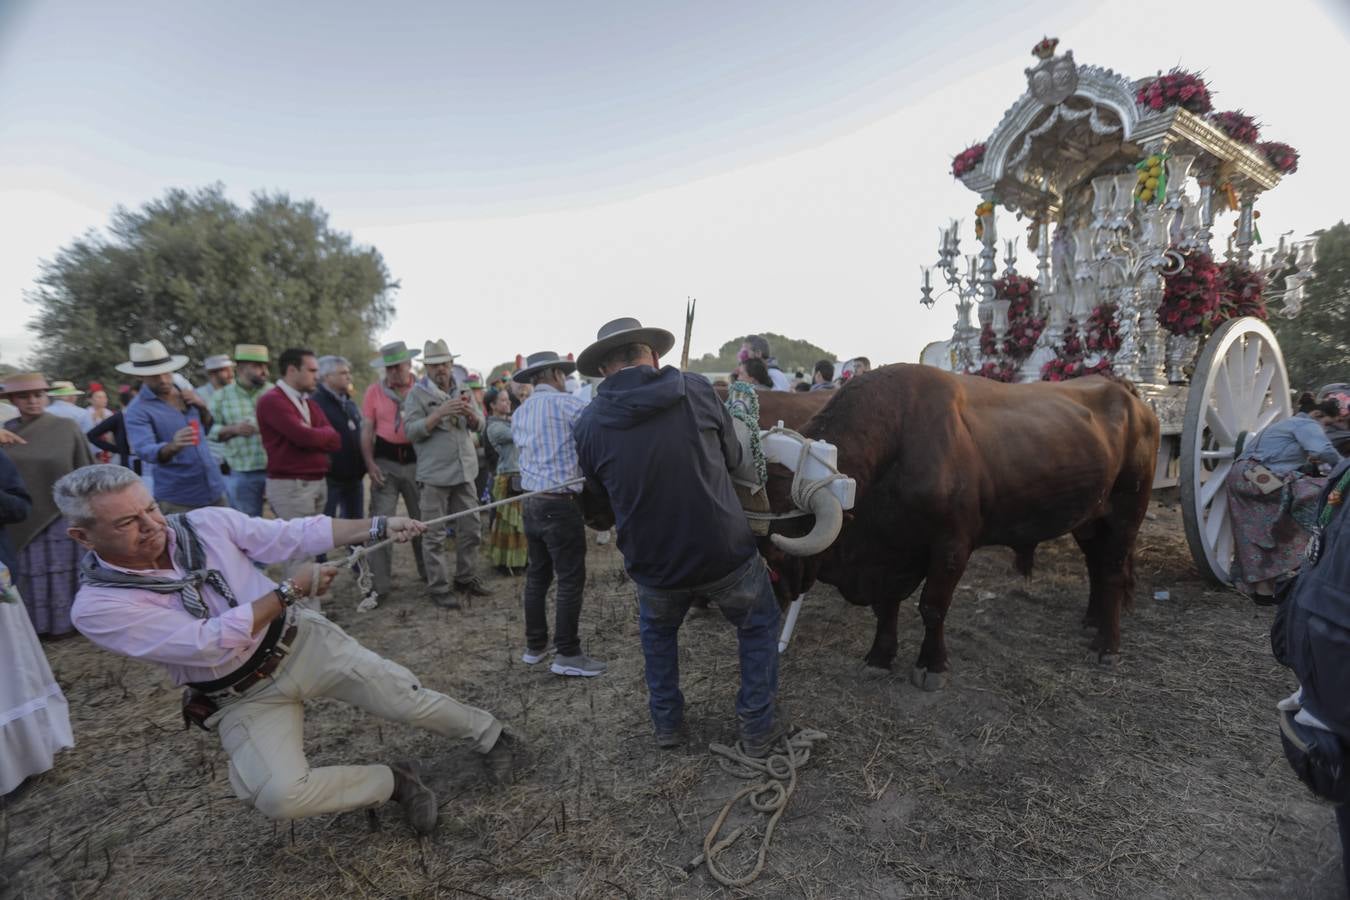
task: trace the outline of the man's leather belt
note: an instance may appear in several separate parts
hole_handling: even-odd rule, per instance
[[[402,444],[391,442],[377,436],[374,443],[373,454],[376,458],[387,460],[402,464],[412,463],[416,461],[416,453],[412,443]]]
[[[226,693],[240,695],[273,674],[290,651],[297,635],[299,625],[293,624],[288,626],[284,617],[279,617],[270,624],[262,642],[246,662],[236,670],[221,678],[206,682],[189,683],[190,687],[199,692],[210,695]]]
[[[580,498],[580,493],[570,492],[537,492],[534,496],[547,499],[555,499],[576,500]]]

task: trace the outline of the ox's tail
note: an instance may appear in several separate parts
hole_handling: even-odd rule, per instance
[[[1015,557],[1015,567],[1018,573],[1029,579],[1033,573],[1036,544],[1013,546]]]

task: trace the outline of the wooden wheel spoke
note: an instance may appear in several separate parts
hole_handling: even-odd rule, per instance
[[[1232,466],[1231,459],[1214,470],[1203,484],[1200,491],[1200,505],[1206,508],[1210,507],[1217,493],[1222,490],[1228,474]]]
[[[1214,497],[1206,518],[1204,531],[1208,547],[1215,547],[1222,531],[1227,525],[1227,512],[1228,504],[1226,492],[1219,491]]]

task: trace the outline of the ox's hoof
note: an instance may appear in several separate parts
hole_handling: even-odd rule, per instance
[[[1117,669],[1120,663],[1120,656],[1119,652],[1099,652],[1097,661],[1102,667],[1110,669]]]
[[[923,667],[917,666],[912,669],[910,680],[913,685],[927,692],[934,692],[942,690],[946,687],[949,681],[949,672],[933,672]]]
[[[865,679],[878,680],[888,677],[892,672],[889,668],[883,667],[870,663],[865,663],[861,669],[861,674]]]

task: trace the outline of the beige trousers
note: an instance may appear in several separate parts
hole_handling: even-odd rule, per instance
[[[224,707],[211,720],[230,759],[229,778],[237,796],[270,818],[285,820],[369,807],[389,800],[395,781],[387,765],[350,765],[309,768],[303,749],[304,701],[319,697],[336,698],[387,720],[413,725],[448,738],[473,740],[481,754],[493,747],[503,726],[490,714],[423,687],[411,671],[366,649],[336,625],[316,613],[301,610],[294,613],[300,626],[295,645],[272,679]]]
[[[462,511],[475,509],[478,505],[473,483],[466,482],[449,486],[421,484],[420,503],[423,520],[431,520]],[[455,529],[456,561],[454,582],[460,585],[477,579],[479,549],[481,544],[481,523],[479,515],[467,515],[447,523]],[[428,592],[432,597],[448,595],[451,591],[446,529],[446,523],[430,527],[423,539],[426,547],[425,563]]]
[[[268,477],[265,482],[265,496],[277,519],[293,519],[323,514],[327,496],[326,480],[275,479]],[[284,569],[287,577],[293,576],[300,567],[313,561],[307,558],[292,560],[286,563]],[[321,612],[321,601],[317,598],[307,598],[297,602],[316,612]]]

